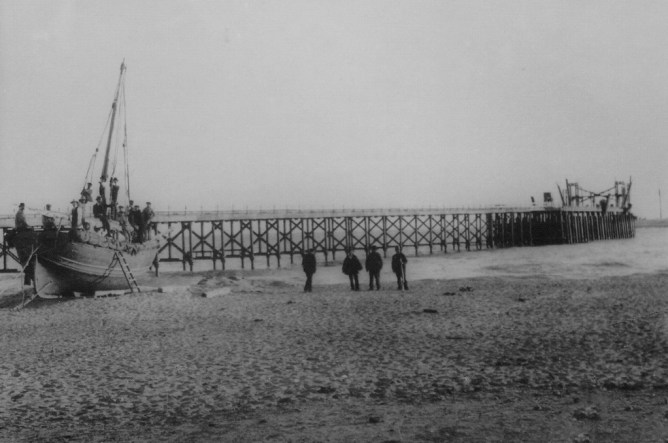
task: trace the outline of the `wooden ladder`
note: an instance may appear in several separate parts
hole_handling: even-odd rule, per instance
[[[115,257],[118,261],[131,291],[134,292],[134,288],[136,288],[137,292],[141,292],[140,288],[122,252],[117,250],[115,253]]]

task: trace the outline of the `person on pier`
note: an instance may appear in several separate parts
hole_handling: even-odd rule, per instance
[[[312,292],[312,278],[316,271],[316,260],[314,255],[312,249],[308,249],[303,256],[302,261],[302,266],[304,271],[306,275],[306,282],[304,288],[304,292]]]
[[[374,279],[376,283],[376,290],[380,290],[380,272],[383,266],[383,261],[380,255],[377,251],[378,247],[372,245],[371,250],[372,252],[368,254],[365,263],[365,270],[369,273],[370,281],[369,286],[369,290],[374,290]]]
[[[342,272],[349,277],[350,282],[351,290],[360,291],[359,283],[358,274],[363,268],[358,258],[354,254],[351,249],[346,250],[347,255],[343,262]]]
[[[401,289],[408,290],[408,287],[406,279],[406,267],[407,259],[399,247],[395,247],[395,253],[392,258],[391,267],[397,278],[398,289],[401,290]]]

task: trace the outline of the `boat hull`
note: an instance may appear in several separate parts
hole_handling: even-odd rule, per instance
[[[15,239],[17,251],[22,250],[21,255],[25,257],[31,247],[35,256],[33,277],[35,288],[41,294],[71,295],[73,292],[92,293],[96,291],[131,289],[119,260],[121,254],[135,278],[147,273],[154,262],[160,246],[156,240],[141,244],[135,244],[110,240],[93,233],[83,233],[75,231],[75,236],[67,232],[52,232],[44,231],[31,240],[27,234],[22,242],[20,238]]]

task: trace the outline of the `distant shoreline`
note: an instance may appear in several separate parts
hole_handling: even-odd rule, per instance
[[[668,219],[636,219],[635,224],[636,228],[643,228],[664,227],[668,227]]]

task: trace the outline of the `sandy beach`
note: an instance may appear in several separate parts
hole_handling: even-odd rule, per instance
[[[476,253],[408,258],[414,276],[410,291],[398,291],[389,270],[383,270],[381,291],[366,291],[366,275],[362,275],[362,292],[351,291],[338,263],[317,270],[313,293],[302,293],[303,278],[297,263],[285,270],[175,272],[143,280],[144,288],[162,286],[166,292],[151,291],[114,297],[37,300],[18,310],[9,309],[21,296],[11,275],[2,277],[0,393],[0,441],[162,442],[257,441],[296,442],[476,442],[481,441],[572,442],[663,442],[668,433],[668,271],[662,262],[646,272],[625,272],[619,257],[599,265],[593,248],[603,248],[601,261],[615,244],[600,241],[585,255],[594,263],[581,274],[573,272],[569,279],[552,272],[550,253],[578,255],[576,247],[524,248],[475,257]],[[525,254],[539,268],[511,274]],[[495,264],[507,271],[484,269]]]

